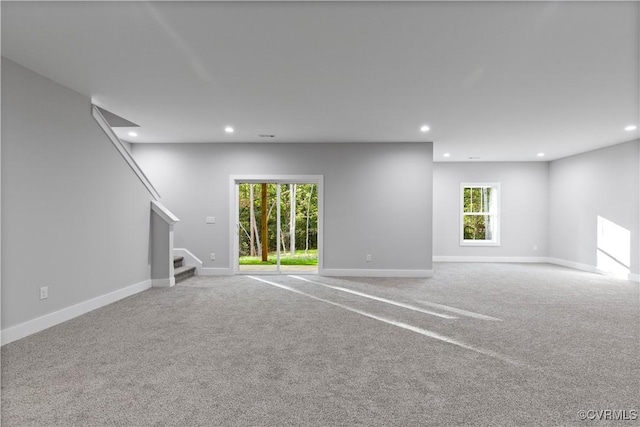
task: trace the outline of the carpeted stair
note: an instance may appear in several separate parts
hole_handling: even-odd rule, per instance
[[[174,276],[176,284],[185,280],[195,275],[196,266],[183,266],[184,256],[174,256]]]

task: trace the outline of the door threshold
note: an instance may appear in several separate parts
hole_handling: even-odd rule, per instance
[[[235,275],[305,275],[316,276],[319,274],[317,271],[313,272],[309,271],[286,271],[282,272],[268,271],[261,271],[258,270],[254,271],[241,271],[235,272]]]

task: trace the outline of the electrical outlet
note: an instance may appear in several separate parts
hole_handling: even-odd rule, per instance
[[[216,257],[215,253],[211,253],[210,255],[210,259],[211,261],[215,261]]]
[[[211,216],[210,217],[206,217],[206,224],[214,224],[216,222],[216,218]]]
[[[46,286],[40,288],[40,300],[43,300],[48,298],[48,287]]]
[[[533,251],[537,251],[538,250],[538,246],[537,245],[533,245]]]
[[[367,254],[366,257],[366,262],[371,262],[372,260],[372,256],[371,254]]]

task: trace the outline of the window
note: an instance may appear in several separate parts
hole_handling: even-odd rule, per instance
[[[499,194],[500,184],[496,183],[461,183],[461,219],[460,242],[460,246],[499,246]]]

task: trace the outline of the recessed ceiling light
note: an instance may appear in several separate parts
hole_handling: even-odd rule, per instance
[[[430,130],[430,127],[426,125],[423,125],[420,129],[421,132],[426,132]]]
[[[129,134],[128,135],[131,137],[136,137],[139,135],[136,132],[132,131],[127,133]]]
[[[635,125],[629,125],[625,127],[625,131],[632,131],[637,129],[637,126]]]
[[[226,128],[224,129],[226,133],[232,133],[234,132],[234,128],[230,126],[226,126],[228,127],[224,127]]]
[[[539,157],[544,157],[545,155],[545,153],[541,152],[540,152],[536,155]]]
[[[442,156],[446,157],[450,157],[450,153],[444,153],[444,155]]]

